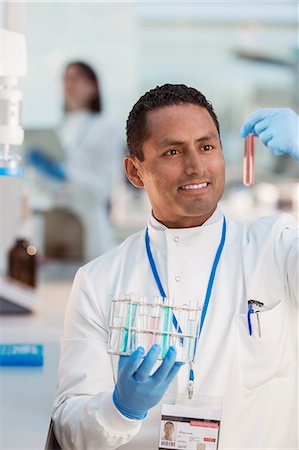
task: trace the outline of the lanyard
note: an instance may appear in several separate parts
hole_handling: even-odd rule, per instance
[[[196,340],[196,344],[198,343],[204,323],[209,304],[210,299],[214,282],[216,272],[219,262],[224,245],[226,236],[226,220],[224,215],[223,218],[223,223],[221,237],[219,245],[216,252],[210,275],[207,287],[206,292],[201,318],[199,330]],[[155,280],[160,292],[160,294],[163,298],[163,302],[166,297],[153,257],[150,247],[150,241],[149,237],[148,228],[146,228],[145,239],[146,249],[148,258]],[[196,352],[196,345],[195,345],[193,358],[190,364],[189,381],[188,390],[188,394],[189,398],[192,398],[193,391],[194,375],[192,365]],[[173,313],[173,324],[180,334],[182,331],[178,324],[177,319]]]

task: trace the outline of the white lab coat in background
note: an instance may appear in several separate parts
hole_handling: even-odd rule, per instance
[[[298,449],[298,407],[296,361],[298,310],[298,234],[296,220],[288,215],[276,215],[259,219],[253,226],[227,218],[227,236],[217,271],[209,307],[197,351],[194,365],[195,379],[195,394],[221,396],[223,403],[219,450]],[[177,392],[186,393],[189,366],[184,364],[159,405],[150,410],[143,421],[131,420],[121,415],[112,402],[112,393],[116,378],[118,357],[107,354],[109,316],[112,296],[133,292],[152,298],[159,294],[146,254],[144,230],[127,239],[122,245],[81,268],[76,275],[66,313],[64,337],[61,342],[61,358],[59,372],[59,386],[54,404],[53,415],[56,435],[64,450],[104,450],[120,448],[128,450],[157,450],[160,425],[161,402],[174,402]],[[203,302],[215,253],[220,241],[223,219],[222,212],[218,209],[204,226],[186,229],[168,229],[151,217],[148,224],[152,251],[164,289],[177,305],[197,301]],[[248,333],[247,314],[249,298],[263,301],[266,309],[260,313],[261,337],[259,337],[256,316],[252,318],[253,336]]]
[[[65,161],[64,165],[68,179],[65,183],[56,183],[54,190],[56,205],[68,208],[77,214],[84,228],[85,240],[85,259],[90,260],[110,250],[115,246],[115,242],[108,212],[108,201],[120,180],[122,165],[122,145],[119,131],[104,114],[93,114],[82,110],[82,112],[67,113],[63,124],[58,133],[65,152]]]

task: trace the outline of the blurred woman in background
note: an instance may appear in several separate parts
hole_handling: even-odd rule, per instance
[[[102,102],[100,90],[96,74],[90,66],[83,62],[71,62],[66,67],[63,78],[64,100],[64,120],[57,132],[64,151],[64,160],[60,162],[52,160],[40,151],[31,152],[30,161],[42,174],[51,178],[51,208],[64,208],[74,213],[80,221],[83,228],[84,253],[83,258],[89,260],[111,249],[115,245],[109,214],[109,207],[111,196],[119,177],[122,160],[122,152],[120,134],[109,118],[102,112]]]
[[[91,259],[108,250],[114,246],[114,241],[112,229],[109,217],[109,202],[120,172],[121,162],[121,147],[119,135],[111,122],[102,111],[102,100],[96,74],[90,66],[82,62],[71,62],[66,68],[64,75],[64,102],[65,116],[64,121],[59,131],[59,135],[66,154],[66,160],[65,165],[66,177],[64,197],[67,206],[76,212],[84,225],[85,233],[85,259]]]

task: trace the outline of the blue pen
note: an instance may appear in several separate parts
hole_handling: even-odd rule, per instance
[[[247,317],[248,325],[249,335],[252,336],[252,329],[251,316],[252,314],[256,314],[257,316],[258,328],[258,332],[260,339],[261,337],[261,330],[259,314],[259,310],[255,310],[253,307],[253,305],[255,305],[260,308],[264,306],[264,303],[261,302],[257,300],[251,299],[248,302],[248,310]]]
[[[254,312],[254,310],[251,303],[250,302],[249,300],[248,305],[248,311],[247,315],[248,325],[249,334],[251,337],[252,333],[252,329],[251,318],[251,314],[255,313]]]

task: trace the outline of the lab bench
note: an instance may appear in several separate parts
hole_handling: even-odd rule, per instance
[[[68,280],[54,281],[42,279],[37,290],[38,299],[36,305],[36,310],[32,313],[24,315],[0,316],[0,343],[31,343],[42,344],[44,353],[44,363],[42,367],[0,367],[0,449],[39,450],[44,449],[51,413],[53,399],[57,385],[57,376],[59,356],[59,340],[63,332],[64,313],[72,282]]]

